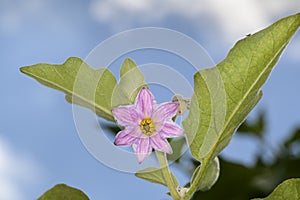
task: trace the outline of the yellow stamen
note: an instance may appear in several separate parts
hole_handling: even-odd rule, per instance
[[[154,133],[155,129],[155,125],[153,121],[149,118],[147,118],[143,119],[140,123],[140,128],[143,133],[148,136],[152,135]]]

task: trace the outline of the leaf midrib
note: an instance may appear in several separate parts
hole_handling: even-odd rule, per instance
[[[223,134],[228,127],[233,118],[239,109],[241,105],[244,101],[243,100],[248,96],[254,87],[257,83],[258,81],[268,68],[269,66],[274,60],[282,50],[285,46],[285,43],[276,53],[270,61],[266,66],[262,72],[260,73],[258,77],[245,94],[242,99],[243,99],[241,102],[240,100],[238,104],[235,108],[232,113],[229,117],[225,124],[220,132],[222,134],[218,134],[218,136],[217,141],[221,141],[220,140],[223,135]],[[212,149],[208,155],[207,159],[210,160],[218,145],[218,142],[216,142],[213,147]]]
[[[23,70],[23,73],[27,74],[33,77],[41,80],[53,85],[58,88],[62,90],[63,91],[67,91],[65,92],[70,93],[66,95],[70,95],[70,94],[74,96],[91,105],[95,105],[95,108],[100,110],[104,112],[105,114],[110,115],[111,115],[111,112],[101,106],[95,102],[94,103],[87,99],[81,96],[75,92],[60,86],[60,85],[55,83],[55,82],[50,81],[47,79],[43,78],[39,76],[37,76],[29,72]]]

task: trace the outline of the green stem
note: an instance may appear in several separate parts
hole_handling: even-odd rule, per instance
[[[167,160],[166,155],[165,153],[158,151],[156,151],[156,155],[161,167],[163,175],[164,178],[170,191],[171,195],[172,196],[174,200],[179,200],[181,199],[176,189],[177,186],[175,184],[173,180],[169,169]]]
[[[200,182],[203,177],[205,171],[207,167],[207,163],[209,162],[202,162],[199,170],[191,186],[188,191],[183,198],[183,200],[189,200],[193,195],[196,191],[200,183]]]

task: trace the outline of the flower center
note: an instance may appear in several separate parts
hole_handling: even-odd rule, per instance
[[[153,121],[149,118],[147,118],[143,119],[140,123],[140,128],[143,133],[148,136],[152,135],[154,133],[155,129],[155,125]]]

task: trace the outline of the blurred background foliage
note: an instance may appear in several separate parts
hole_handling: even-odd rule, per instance
[[[217,199],[225,199],[236,200],[249,199],[266,196],[273,191],[278,184],[287,179],[296,177],[300,177],[300,156],[299,152],[300,148],[300,126],[291,133],[287,133],[289,136],[280,146],[279,150],[274,151],[263,137],[266,132],[266,121],[265,112],[260,111],[255,120],[250,123],[248,119],[237,129],[237,134],[249,134],[258,138],[260,145],[256,159],[255,165],[251,167],[247,167],[238,163],[234,163],[220,158],[220,175],[218,180],[211,190],[205,192],[199,191],[194,195],[193,200],[204,199],[210,200]],[[274,158],[271,162],[267,162],[263,158],[264,153],[269,150],[272,151]],[[191,158],[194,168],[200,164]]]

